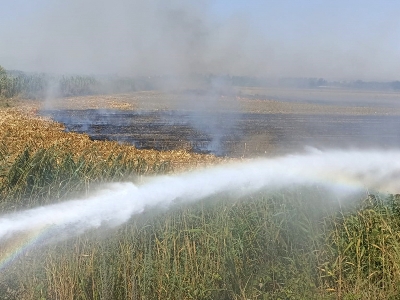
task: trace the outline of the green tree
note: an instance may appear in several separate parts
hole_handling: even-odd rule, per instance
[[[0,64],[0,95],[1,97],[5,97],[7,94],[7,89],[9,81],[9,79],[6,71]]]

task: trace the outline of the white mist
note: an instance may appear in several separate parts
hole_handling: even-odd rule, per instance
[[[0,216],[0,240],[9,238],[15,233],[34,230],[62,230],[64,235],[69,236],[77,235],[87,230],[101,226],[117,226],[124,223],[133,215],[158,206],[167,207],[176,201],[187,202],[199,200],[219,193],[228,192],[242,195],[254,192],[263,188],[283,188],[295,185],[320,185],[333,191],[343,193],[361,191],[366,188],[377,189],[383,192],[396,193],[400,190],[399,182],[400,176],[400,150],[382,151],[343,151],[337,150],[323,151],[311,150],[307,153],[302,155],[291,155],[270,159],[256,159],[245,162],[218,166],[198,171],[185,173],[172,176],[162,176],[151,178],[145,183],[139,186],[129,183],[114,183],[89,198],[80,200],[73,200]]]

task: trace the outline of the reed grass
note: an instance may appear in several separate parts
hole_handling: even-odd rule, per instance
[[[28,208],[64,200],[69,197],[76,196],[89,190],[91,186],[106,182],[129,179],[135,181],[139,176],[166,173],[172,169],[168,161],[153,161],[151,164],[141,157],[126,159],[123,153],[110,154],[107,159],[95,161],[87,159],[84,154],[77,157],[72,154],[60,151],[55,148],[43,149],[31,153],[27,147],[16,159],[13,164],[9,165],[6,159],[7,155],[5,150],[0,151],[0,210],[4,211]]]
[[[0,299],[397,299],[400,294],[399,258],[399,195],[382,198],[371,196],[341,207],[327,191],[317,187],[305,188],[298,187],[274,192],[263,191],[241,198],[224,195],[215,196],[193,204],[177,203],[167,211],[161,208],[145,212],[132,218],[124,225],[114,229],[93,230],[78,237],[55,243],[45,244],[26,251],[15,259],[5,272],[0,273]],[[74,160],[73,155],[59,155],[55,149],[48,149],[31,154],[27,149],[3,174],[2,189],[2,212],[18,207],[28,207],[61,200],[80,190],[89,189],[93,186],[85,182],[85,177],[92,183],[117,180],[142,173],[139,162],[128,164],[115,157],[96,165],[82,158]],[[161,168],[155,167],[154,172],[166,172]]]
[[[311,240],[298,238],[298,231],[292,230],[296,227],[295,212],[287,208],[292,205],[286,195],[280,194],[265,197],[260,193],[249,199],[211,198],[192,205],[178,204],[169,211],[152,211],[131,219],[128,223],[115,230],[88,233],[82,236],[60,243],[40,248],[40,253],[31,253],[26,255],[34,260],[29,263],[23,257],[14,264],[20,286],[16,290],[20,291],[19,296],[28,299],[227,299],[264,299],[269,296],[275,299],[310,299],[317,295],[324,297],[323,293],[318,289],[316,262]],[[40,290],[35,288],[39,282],[41,286]]]

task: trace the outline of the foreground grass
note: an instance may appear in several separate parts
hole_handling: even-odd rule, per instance
[[[83,194],[93,187],[102,183],[120,180],[126,180],[137,181],[141,175],[154,175],[171,171],[171,166],[168,161],[163,160],[148,162],[140,156],[136,157],[126,157],[125,153],[111,153],[108,158],[98,160],[88,159],[84,153],[79,156],[61,151],[55,148],[44,149],[36,151],[31,151],[27,148],[17,157],[13,163],[9,162],[6,148],[0,148],[0,208],[3,212],[49,204]]]
[[[397,299],[400,295],[400,197],[392,196],[382,199],[373,196],[342,206],[325,190],[316,187],[289,189],[272,193],[262,192],[240,199],[221,195],[193,204],[178,203],[169,210],[153,210],[134,217],[126,224],[116,229],[98,230],[57,243],[46,244],[44,239],[34,248],[26,249],[5,268],[0,270],[0,299]],[[58,201],[89,190],[98,183],[129,178],[133,180],[144,172],[162,173],[167,171],[165,164],[149,164],[143,161],[125,161],[117,156],[95,163],[85,158],[57,152],[54,148],[35,152],[25,151],[10,165],[7,159],[2,159],[1,206],[2,213]],[[3,244],[0,253],[2,261],[7,252],[16,250]],[[20,247],[25,242],[21,235]]]

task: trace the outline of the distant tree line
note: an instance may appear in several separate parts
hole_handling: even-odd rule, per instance
[[[160,87],[173,86],[173,83],[179,81],[175,76],[146,76],[126,77],[115,75],[100,76],[74,75],[57,75],[41,73],[27,73],[20,71],[8,71],[0,66],[0,97],[9,98],[19,95],[26,98],[43,99],[47,97],[63,97],[102,94],[125,93],[147,90],[154,90]],[[286,78],[274,79],[258,77],[246,76],[216,75],[212,74],[192,74],[185,79],[186,82],[195,82],[197,86],[205,90],[210,89],[223,91],[223,86],[266,87],[299,88],[313,89],[336,88],[366,90],[389,90],[400,91],[400,81],[385,82],[356,80],[354,81],[329,81],[323,78]],[[182,85],[182,89],[187,88]]]
[[[62,96],[85,95],[94,93],[98,84],[95,79],[89,76],[58,76],[41,73],[26,73],[19,71],[6,71],[0,67],[0,95],[6,98],[10,98],[18,95],[27,98],[45,98],[50,94]]]
[[[232,76],[231,79],[232,85],[237,86],[269,87],[303,88],[341,88],[350,89],[373,90],[400,90],[400,81],[390,81],[386,82],[357,80],[351,81],[329,81],[323,78],[290,78],[270,79],[266,79],[254,77],[242,76]]]
[[[214,75],[204,75],[205,82],[222,81],[233,86],[254,87],[273,87],[296,88],[309,88],[313,89],[324,88],[337,88],[354,89],[377,90],[400,90],[400,81],[390,81],[386,82],[357,80],[351,81],[332,81],[322,78],[300,78],[292,77],[273,79],[269,78],[246,76],[215,75]]]
[[[47,97],[61,97],[78,96],[99,94],[120,93],[125,93],[142,90],[151,90],[155,89],[157,80],[160,81],[160,77],[133,77],[135,78],[116,76],[98,76],[76,75],[57,75],[42,73],[27,73],[20,71],[7,71],[0,65],[0,97],[9,98],[19,95],[25,98],[38,99],[43,99]]]

